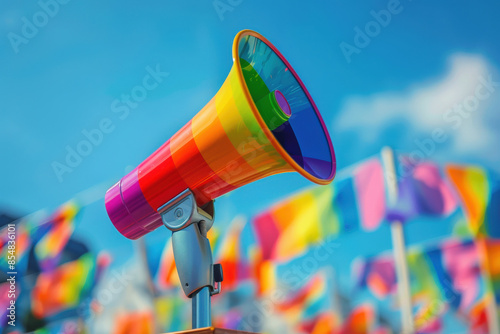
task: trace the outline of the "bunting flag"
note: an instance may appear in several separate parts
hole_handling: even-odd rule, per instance
[[[318,273],[309,280],[306,285],[297,291],[292,292],[291,297],[286,299],[282,302],[276,304],[276,308],[279,312],[288,313],[292,313],[294,317],[298,311],[300,318],[309,318],[317,314],[324,309],[328,309],[331,305],[331,297],[328,293],[326,278],[323,273]]]
[[[261,259],[257,261],[255,269],[256,273],[257,295],[260,296],[268,295],[272,292],[276,290],[277,280],[277,269],[276,265],[273,261]],[[261,256],[258,257],[261,258]]]
[[[213,322],[213,326],[215,327],[227,329],[232,329],[236,330],[242,327],[243,323],[243,315],[241,311],[237,309],[231,309],[228,311],[214,316]]]
[[[331,322],[329,317],[322,319],[321,315],[325,312],[331,311],[332,307],[331,295],[325,272],[319,272],[314,276],[302,287],[296,291],[289,291],[287,294],[289,297],[275,304],[276,311],[283,315],[294,328],[302,328],[305,326],[312,329],[317,327],[318,332],[325,325],[320,323]]]
[[[332,208],[337,217],[340,232],[345,232],[356,231],[360,229],[367,231],[371,231],[377,228],[385,218],[386,204],[384,178],[384,174],[381,161],[377,158],[372,158],[354,168],[352,173],[352,177],[337,181],[334,185],[335,193]]]
[[[75,226],[75,218],[80,210],[80,206],[73,199],[59,207],[50,218],[48,225],[50,229],[42,236],[35,246],[35,255],[39,263],[41,269],[45,271],[50,270],[56,267],[62,251],[73,233]]]
[[[418,334],[425,334],[442,333],[442,317],[445,311],[445,307],[442,307],[437,300],[436,301],[422,305],[418,309],[414,318],[415,329]]]
[[[424,326],[418,329],[417,330],[417,334],[438,334],[443,332],[443,322],[442,318],[436,318],[431,321]]]
[[[370,332],[370,334],[392,334],[393,332],[390,327],[386,326],[378,326],[378,327]]]
[[[344,231],[356,230],[362,227],[367,230],[374,230],[382,221],[385,214],[385,196],[383,170],[379,159],[371,159],[355,168],[352,177],[335,182],[333,186],[317,186],[294,195],[274,205],[268,210],[256,216],[253,222],[253,226],[259,243],[262,249],[263,260],[270,260],[285,261],[302,254],[309,248]]]
[[[117,315],[115,322],[115,327],[112,333],[115,334],[153,334],[155,331],[154,320],[154,316],[152,312],[148,311],[132,311],[130,312],[125,312]]]
[[[500,238],[500,202],[500,187],[497,180],[490,180],[487,171],[482,168],[473,166],[448,165],[446,169],[447,175],[454,186],[460,198],[464,211],[467,216],[470,229],[474,236],[485,237]]]
[[[169,332],[185,330],[190,328],[190,305],[189,301],[182,297],[180,293],[170,293],[170,294],[161,296],[156,298],[154,304],[155,304],[155,308],[157,323],[159,327],[158,330],[161,332]]]
[[[439,290],[441,300],[445,301],[454,309],[458,309],[461,303],[462,295],[453,287],[452,278],[449,271],[444,267],[443,256],[443,249],[447,246],[443,246],[422,252],[421,254],[425,259],[429,267],[429,270]]]
[[[299,324],[298,328],[301,333],[316,334],[336,334],[341,326],[339,316],[335,312],[331,310],[327,310],[319,314],[312,319],[308,319]]]
[[[64,310],[76,307],[81,301],[83,297],[89,293],[93,284],[94,278],[95,263],[92,255],[87,253],[76,260],[63,264],[51,271],[41,273],[37,278],[36,283],[31,293],[31,305],[33,313],[37,318],[45,318],[56,314]]]
[[[482,285],[478,250],[473,240],[447,240],[435,247],[423,248],[418,247],[409,250],[407,256],[409,268],[412,297],[414,303],[420,304],[424,307],[437,300],[442,301],[454,309],[465,312],[482,295]],[[393,258],[389,256],[379,256],[359,261],[352,266],[354,271],[358,287],[366,287],[378,298],[383,298],[396,291],[396,278]],[[433,318],[426,314],[427,320]]]
[[[386,212],[385,189],[385,182],[384,173],[381,161],[377,158],[373,158],[357,167],[354,172],[354,183],[357,194],[357,199],[360,217],[361,225],[365,230],[374,230],[380,225],[384,218]]]
[[[370,333],[375,323],[375,311],[373,306],[368,303],[364,303],[354,308],[348,316],[344,323],[340,332],[342,334],[366,334]]]
[[[170,289],[174,287],[180,287],[180,281],[177,273],[177,269],[175,263],[172,244],[172,238],[170,238],[165,245],[161,258],[156,276],[155,281],[157,285],[160,289],[165,290]]]
[[[336,216],[332,214],[331,206],[333,194],[333,189],[329,186],[316,187],[293,196],[274,206],[268,211],[257,216],[254,221],[254,228],[261,247],[264,260],[285,260],[299,255],[305,252],[309,246],[319,242],[324,238],[336,234],[338,230],[338,221]]]
[[[358,279],[356,286],[361,287],[367,287],[376,296],[381,299],[395,292],[397,287],[396,276],[394,265],[393,257],[389,256],[384,257],[379,257],[363,260],[359,266],[361,268],[356,268],[356,273],[355,275]]]
[[[460,294],[460,302],[459,306],[460,310],[464,311],[469,308],[475,303],[482,292],[480,260],[479,250],[473,241],[464,241],[452,240],[443,242],[442,251],[442,262],[451,279],[451,288]],[[450,298],[454,294],[449,294]]]
[[[496,302],[500,303],[500,239],[486,239],[481,242],[479,249],[482,254],[481,258],[484,262],[484,267],[489,277],[488,277],[491,284],[492,289],[496,298]]]
[[[240,258],[242,250],[239,243],[241,232],[245,222],[242,220],[237,220],[231,224],[227,233],[221,243],[221,245],[216,256],[216,262],[221,264],[224,272],[224,288],[234,289],[238,281],[250,277],[249,268],[243,264]]]
[[[475,304],[471,309],[468,315],[468,319],[470,323],[469,328],[470,329],[469,334],[487,334],[489,333],[487,313],[486,309],[489,301],[487,299],[488,297],[486,296]]]
[[[111,264],[113,260],[110,254],[106,251],[102,251],[97,255],[96,264],[96,268],[93,286],[97,285],[101,280],[106,270]]]
[[[455,241],[451,240],[444,243],[438,247],[425,251],[409,252],[408,258],[409,262],[410,274],[415,278],[412,283],[412,291],[415,301],[423,304],[438,300],[443,301],[455,310],[464,310],[470,307],[475,300],[480,296],[481,277],[479,267],[479,258],[475,244],[471,241]]]
[[[221,264],[223,269],[224,279],[223,283],[224,289],[234,290],[238,284],[255,277],[254,268],[256,255],[251,245],[246,246],[242,244],[243,238],[242,232],[246,224],[244,217],[236,217],[230,224],[228,231],[221,242],[216,255],[216,262]],[[248,252],[252,252],[248,257],[243,255]]]
[[[398,198],[395,204],[387,209],[387,219],[390,221],[399,221],[404,222],[419,216],[446,216],[454,212],[457,208],[458,204],[452,189],[444,180],[441,176],[439,168],[434,164],[429,162],[419,163],[418,165],[412,166],[407,157],[400,157],[401,164],[405,166],[405,169],[411,171],[410,175],[404,176],[398,180]]]
[[[219,252],[218,250],[220,246],[221,242],[220,243],[221,237],[220,239],[221,234],[218,228],[214,226],[212,226],[212,227],[207,233],[207,237],[210,242],[211,247],[212,251],[213,254],[217,254]]]
[[[486,291],[484,296],[489,303],[500,303],[500,266],[498,258],[500,249],[495,243],[494,238],[500,238],[500,185],[498,177],[491,174],[481,167],[473,166],[448,165],[447,168],[447,173],[457,192],[460,198],[463,210],[467,218],[469,229],[474,237],[479,251],[482,273],[484,277]],[[486,307],[484,313],[485,317],[496,317],[489,307]]]
[[[397,291],[394,261],[391,256],[381,256],[363,260],[361,269],[355,268],[354,270],[358,286],[363,287],[367,287],[377,298],[385,298],[389,293]],[[440,297],[440,291],[434,280],[435,278],[431,267],[423,253],[420,251],[410,251],[407,255],[410,274],[412,274],[412,293],[414,301],[418,302]]]

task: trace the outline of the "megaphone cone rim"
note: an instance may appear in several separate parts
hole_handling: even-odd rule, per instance
[[[232,51],[234,64],[237,68],[236,73],[244,92],[246,98],[256,119],[267,137],[273,146],[286,161],[290,165],[299,173],[311,181],[321,185],[329,184],[334,179],[336,171],[336,163],[334,150],[330,136],[322,117],[318,110],[316,105],[300,78],[284,56],[279,52],[277,48],[262,35],[250,29],[246,29],[239,32],[234,38]],[[240,39],[247,35],[253,36],[264,42],[284,63],[293,75],[306,95],[314,110],[321,124],[329,146],[332,164],[332,170],[328,178],[323,179],[315,176],[308,172],[293,159],[281,145],[268,128],[264,120],[260,114],[252,98],[242,72],[239,56],[239,45]]]

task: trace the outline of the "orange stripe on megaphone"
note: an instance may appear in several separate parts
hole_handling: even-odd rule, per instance
[[[177,195],[188,187],[178,172],[174,163],[171,153],[171,141],[169,140],[164,144],[142,163],[138,166],[138,174],[139,184],[142,191],[147,202],[156,210],[165,203],[165,199],[171,199]]]
[[[215,105],[215,97],[192,119],[192,128],[194,140],[203,157],[212,170],[216,172],[219,177],[229,184],[239,187],[247,183],[242,181],[250,175],[254,175],[258,172],[248,164],[245,160],[238,152],[229,139],[218,117]]]
[[[192,129],[192,119],[178,132],[171,138],[171,151],[174,163],[180,175],[187,185],[195,195],[198,205],[201,206],[211,200],[236,188],[236,187],[222,180],[210,167],[204,159],[199,150],[194,139]],[[210,129],[203,130],[210,132]]]

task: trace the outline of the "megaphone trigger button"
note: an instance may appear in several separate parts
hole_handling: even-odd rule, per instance
[[[214,272],[214,281],[218,283],[222,282],[223,280],[223,269],[221,264],[214,264],[213,268]]]

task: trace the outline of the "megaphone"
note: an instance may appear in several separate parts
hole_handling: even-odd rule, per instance
[[[105,197],[106,210],[114,226],[127,238],[136,239],[163,225],[158,209],[188,188],[193,194],[197,205],[201,207],[222,195],[251,182],[273,174],[296,171],[315,183],[328,184],[333,180],[336,170],[335,155],[329,134],[314,102],[301,80],[282,54],[264,37],[252,30],[243,30],[236,35],[233,45],[233,67],[219,91],[198,114],[141,164],[108,190]]]

